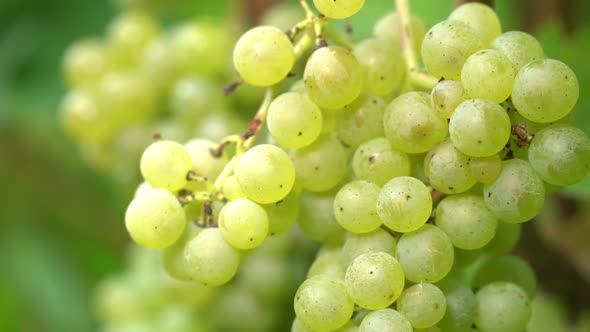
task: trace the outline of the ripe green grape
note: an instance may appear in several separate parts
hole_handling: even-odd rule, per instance
[[[537,283],[535,273],[527,262],[520,257],[508,255],[502,255],[488,258],[483,265],[479,266],[473,277],[471,284],[473,288],[478,289],[492,282],[501,281],[510,282],[522,288],[530,298],[534,298],[537,287]]]
[[[157,95],[152,84],[139,75],[128,72],[112,72],[103,76],[98,87],[98,93],[101,105],[108,114],[111,120],[115,125],[124,126],[140,121],[150,119],[157,110],[157,103],[156,99]]]
[[[446,119],[439,116],[432,106],[429,95],[424,92],[408,92],[398,97],[391,102],[385,111],[384,118],[384,125],[385,135],[389,140],[393,148],[400,151],[408,153],[415,153],[426,152],[446,137],[448,130],[448,125]]]
[[[465,101],[468,97],[461,82],[448,79],[438,82],[431,91],[431,100],[434,110],[438,112],[440,116],[449,119],[452,115],[456,108],[461,102]]]
[[[351,233],[347,233],[346,239],[342,247],[341,254],[341,258],[344,265],[347,266],[351,264],[354,259],[363,254],[373,252],[383,252],[395,257],[397,241],[391,234],[381,228],[378,228],[370,232],[359,234]]]
[[[60,106],[60,121],[63,128],[69,136],[77,140],[91,142],[103,142],[109,140],[116,129],[114,125],[110,120],[110,116],[101,105],[95,93],[84,89],[72,89],[64,96]]]
[[[341,0],[337,1],[331,0],[313,0],[314,4],[318,11],[328,17],[336,19],[341,19],[349,17],[355,14],[361,9],[364,4],[365,0]]]
[[[125,215],[125,225],[132,239],[141,246],[152,249],[159,249],[167,247],[173,244],[181,235],[185,227],[186,222],[184,211],[176,197],[168,191],[161,189],[149,189],[137,196],[132,200],[127,209]]]
[[[343,228],[354,233],[364,233],[372,231],[379,227],[383,222],[378,216],[375,204],[380,191],[380,187],[373,183],[360,180],[346,183],[337,193],[334,200],[334,214],[336,219]]]
[[[303,77],[307,94],[319,107],[329,109],[338,109],[354,101],[361,93],[363,86],[363,70],[359,63],[352,53],[344,48],[331,46],[332,47],[323,47],[315,50],[309,58],[305,66]]]
[[[527,295],[521,288],[514,284],[507,282],[495,282],[485,286],[477,292],[476,296],[478,309],[474,320],[476,327],[482,331],[489,332],[520,332],[524,330],[528,322],[531,315],[531,306]]]
[[[484,186],[484,200],[489,209],[502,221],[510,223],[519,223],[527,221],[531,219],[539,213],[543,205],[545,193],[543,182],[536,174],[529,164],[522,160],[514,159],[504,161],[502,170],[498,178],[494,181]]]
[[[425,65],[430,72],[437,77],[443,77],[447,79],[459,80],[461,75],[461,70],[466,59],[472,54],[485,47],[482,41],[482,36],[474,29],[469,25],[463,22],[454,20],[445,20],[432,27],[427,33],[422,44],[421,53]]]
[[[240,187],[248,199],[258,203],[265,204],[276,202],[285,197],[289,192],[293,186],[295,179],[295,169],[288,155],[282,150],[275,146],[267,144],[263,144],[254,147],[244,153],[241,157],[234,171]]]
[[[384,135],[383,122],[383,116],[385,108],[387,104],[381,97],[363,94],[351,104],[345,105],[343,109],[331,113],[336,113],[336,128],[338,135],[342,142],[352,147],[356,147],[368,140],[374,138],[379,137]]]
[[[530,62],[544,57],[544,52],[542,46],[535,38],[526,32],[518,31],[510,31],[502,34],[495,38],[491,45],[491,48],[496,49],[506,56],[512,64],[516,73],[524,66]]]
[[[239,198],[245,198],[246,196],[244,192],[242,190],[235,174],[230,176],[224,181],[222,188],[223,195],[229,200],[235,200]]]
[[[364,79],[364,90],[369,93],[382,96],[389,94],[399,85],[404,77],[407,70],[401,52],[401,48],[396,48],[390,44],[388,40],[379,38],[372,38],[359,42],[353,49],[353,54],[358,61],[362,68]]]
[[[377,213],[387,227],[397,232],[408,232],[416,230],[423,226],[429,218],[432,211],[432,198],[429,189],[420,180],[406,176],[394,178],[385,184],[381,190],[377,199]]]
[[[63,67],[64,75],[70,87],[83,87],[95,85],[110,67],[109,59],[106,48],[99,40],[83,40],[70,45],[64,54],[63,63]]]
[[[300,192],[294,188],[289,193],[289,194],[282,199],[276,202],[264,205],[264,207],[268,215],[269,223],[269,235],[279,235],[289,231],[296,222],[299,211],[299,202]]]
[[[365,316],[360,325],[359,332],[412,332],[413,330],[411,325],[407,318],[394,309],[387,308],[374,311]]]
[[[502,150],[510,138],[511,129],[510,120],[504,109],[498,104],[488,100],[482,99],[469,99],[460,104],[456,109],[451,118],[449,124],[449,134],[454,146],[459,150],[467,155],[475,157],[484,157],[496,154]]]
[[[346,266],[343,265],[341,257],[341,251],[339,246],[334,246],[327,244],[320,248],[317,255],[308,270],[307,278],[311,278],[315,276],[321,276],[333,279],[344,280]]]
[[[494,181],[499,175],[501,171],[502,165],[501,157],[497,154],[495,154],[487,157],[474,157],[470,158],[469,167],[472,175],[478,182],[487,183]]]
[[[476,182],[475,178],[473,177],[469,168],[470,159],[456,148],[448,139],[436,146],[428,153],[424,159],[424,174],[428,177],[430,185],[437,190],[443,193],[451,194],[464,192],[470,189]]]
[[[480,34],[483,45],[487,47],[497,36],[501,34],[501,24],[499,19],[493,8],[487,5],[480,3],[464,3],[464,4],[454,9],[452,13],[449,16],[449,20],[456,20],[464,22],[470,26]]]
[[[404,273],[398,261],[392,255],[382,252],[371,252],[362,254],[354,259],[347,269],[345,277],[345,283],[348,293],[355,303],[361,307],[373,310],[382,309],[392,304],[400,295],[404,288]]]
[[[339,244],[343,242],[345,231],[336,220],[333,213],[334,197],[334,193],[321,193],[305,192],[301,195],[300,202],[300,212],[297,220],[299,226],[304,234],[312,240],[324,243]]]
[[[192,167],[192,161],[191,156],[187,149],[182,145],[176,142],[164,140],[160,140],[153,143],[143,152],[140,163],[140,167],[141,173],[144,178],[152,187],[166,189],[172,191],[178,190],[184,187],[187,182],[187,175]]]
[[[540,59],[531,62],[519,70],[515,78],[512,93],[512,102],[519,113],[524,117],[532,121],[542,123],[549,123],[560,119],[564,117],[572,110],[576,103],[579,95],[579,84],[575,74],[568,66],[559,61],[551,59]]]
[[[373,36],[387,40],[396,49],[401,49],[401,38],[399,16],[397,12],[391,12],[378,20],[373,27]],[[409,22],[409,28],[412,33],[412,39],[414,52],[419,58],[422,43],[428,28],[424,22],[419,16],[411,15]]]
[[[465,62],[461,72],[461,80],[466,93],[471,98],[481,98],[500,103],[507,99],[512,92],[512,86],[516,73],[509,59],[499,51],[491,49],[485,49],[472,54]]]
[[[189,125],[194,125],[209,112],[217,111],[227,108],[226,102],[223,98],[222,89],[213,82],[201,77],[190,76],[176,81],[171,90],[169,98],[169,104],[173,115]]]
[[[111,58],[118,64],[125,66],[134,65],[140,57],[139,55],[143,52],[144,47],[157,36],[159,28],[155,19],[149,15],[141,12],[128,12],[122,14],[111,21],[107,29],[107,39]]]
[[[490,254],[495,255],[505,254],[512,250],[515,247],[519,240],[521,232],[521,225],[517,224],[499,223],[497,228],[495,237],[485,246],[481,249]]]
[[[330,189],[337,185],[345,174],[347,166],[347,156],[343,146],[337,138],[332,135],[322,135],[315,142],[308,146],[293,152],[293,162],[298,179],[301,183],[303,188],[312,191],[325,191]]]
[[[447,308],[446,312],[441,321],[436,324],[443,332],[450,332],[467,331],[470,326],[472,326],[476,311],[476,298],[470,286],[456,279],[446,278],[436,284],[443,292],[446,298]]]
[[[223,170],[228,161],[227,156],[223,155],[220,157],[215,157],[211,154],[210,149],[215,146],[214,142],[210,140],[202,138],[194,138],[185,144],[185,148],[190,154],[192,162],[192,170],[196,172],[198,175],[206,177],[212,181],[214,181]]]
[[[267,123],[268,129],[274,140],[279,144],[288,148],[298,149],[309,145],[315,141],[320,134],[322,127],[322,114],[319,108],[304,94],[295,92],[287,92],[280,95],[270,104],[267,115]]]
[[[269,26],[259,26],[248,31],[240,37],[234,48],[233,57],[234,66],[244,81],[255,86],[269,86],[277,83],[287,76],[293,65],[295,60],[295,56],[292,43],[284,32],[277,28]]]
[[[575,127],[567,125],[556,125],[547,127],[536,134],[529,147],[528,152],[528,159],[530,164],[543,180],[553,185],[562,186],[573,184],[580,181],[590,170],[590,138],[581,130]]]
[[[425,282],[434,283],[444,278],[452,268],[454,257],[454,252],[453,245],[449,237],[439,228],[430,224],[426,224],[416,231],[406,233],[398,240],[397,253],[397,257],[405,273],[406,278],[414,283]]]
[[[219,215],[219,227],[223,239],[236,249],[246,250],[256,248],[263,242],[267,235],[269,227],[269,222],[267,214],[263,207],[245,198],[241,198],[229,202],[224,206]]]
[[[397,177],[410,175],[410,160],[407,154],[392,149],[390,143],[386,138],[380,137],[368,141],[360,145],[354,153],[352,165],[355,176],[360,179],[372,182],[380,186],[382,186],[390,180]]]
[[[413,328],[428,328],[433,326],[441,320],[445,314],[447,307],[447,302],[444,294],[437,286],[427,283],[420,283],[409,287],[404,290],[397,302],[397,310],[406,317],[411,324]]]
[[[183,233],[178,240],[176,240],[173,244],[162,251],[162,264],[166,272],[176,280],[185,281],[190,281],[191,278],[186,269],[184,257],[184,248],[188,240],[197,232],[203,230],[201,229],[187,224]]]

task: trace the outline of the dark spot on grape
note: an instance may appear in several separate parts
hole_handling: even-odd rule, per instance
[[[564,76],[565,79],[569,79],[569,76],[565,75],[567,76]]]
[[[281,184],[278,186],[281,188],[283,188],[283,185]]]
[[[373,104],[377,104],[377,100],[375,99],[372,100]]]
[[[369,163],[373,163],[379,156],[379,153],[375,153],[373,154],[368,157],[368,161]]]
[[[314,168],[315,171],[318,171],[319,169],[318,165],[317,167],[316,165]]]
[[[375,273],[373,271],[369,271],[369,274],[373,275],[371,274]]]
[[[435,310],[438,310],[440,306],[438,303],[435,303],[434,306]]]
[[[406,196],[406,200],[408,200],[412,197],[410,196],[412,195],[406,194],[405,198]]]
[[[454,187],[450,186],[448,186],[448,189],[452,191],[454,190]]]
[[[388,300],[390,300],[394,298],[395,294],[394,292],[390,293],[388,296]]]
[[[488,198],[491,198],[492,194],[490,191],[488,194]]]
[[[276,202],[275,205],[275,206],[279,206],[284,200],[280,200]]]
[[[253,238],[251,237],[249,239],[251,243],[253,240]]]
[[[385,79],[384,76],[380,76],[380,80],[384,80]]]
[[[482,141],[481,140],[477,140],[478,145],[479,144],[482,144]]]
[[[298,131],[298,136],[301,136],[302,134],[301,130],[299,133]]]

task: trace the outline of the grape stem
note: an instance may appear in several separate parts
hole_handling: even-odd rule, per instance
[[[336,31],[331,25],[327,24],[324,27],[324,34],[326,38],[345,48],[349,50],[351,50],[354,48],[355,44],[346,37]]]
[[[305,11],[306,15],[307,18],[310,19],[314,17],[314,14],[306,0],[299,0],[299,2],[304,11]]]

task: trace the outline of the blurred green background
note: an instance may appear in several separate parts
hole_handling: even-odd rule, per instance
[[[72,0],[1,0],[0,7],[0,223],[0,331],[93,331],[97,329],[97,322],[90,306],[93,286],[105,275],[123,268],[125,249],[129,242],[123,223],[124,210],[130,197],[120,189],[112,175],[91,170],[84,163],[73,144],[61,133],[55,112],[65,89],[61,76],[60,60],[65,48],[74,41],[90,35],[102,36],[108,23],[121,6],[108,1]],[[590,134],[590,37],[590,1],[516,1],[502,0],[495,3],[505,31],[518,29],[532,32],[539,38],[548,56],[565,62],[577,73],[581,88],[577,111],[578,125]],[[227,18],[229,13],[261,13],[252,9],[266,7],[270,1],[194,1],[175,0],[156,7],[155,13],[167,22],[193,16]],[[355,39],[369,35],[375,20],[393,8],[393,0],[369,0],[361,12],[351,20]],[[446,18],[455,1],[413,0],[412,9],[430,25]],[[590,200],[590,176],[583,183],[567,189],[567,199],[580,206]],[[590,211],[575,216],[587,225]],[[570,251],[555,249],[563,255],[568,256]],[[529,249],[525,246],[521,249],[527,255]]]

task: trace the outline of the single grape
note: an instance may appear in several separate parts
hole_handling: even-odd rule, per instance
[[[209,150],[214,147],[215,143],[210,140],[202,138],[195,138],[186,143],[185,147],[191,156],[192,164],[192,170],[196,172],[199,175],[207,177],[209,180],[214,181],[223,170],[228,162],[226,155],[222,155],[221,157],[214,157]]]
[[[464,22],[470,26],[480,34],[484,46],[488,46],[497,36],[501,34],[501,24],[499,19],[493,8],[482,3],[477,3],[465,3],[453,10],[449,16],[449,20],[456,20]]]
[[[336,128],[338,135],[342,142],[352,147],[356,147],[368,140],[374,138],[379,137],[384,135],[383,122],[383,116],[385,108],[388,104],[380,97],[363,94],[351,104],[345,105],[343,109],[336,112]]]
[[[268,216],[263,207],[245,198],[239,198],[239,199],[229,202],[223,207],[219,216],[219,227],[223,239],[236,249],[246,250],[255,248],[259,246],[267,236],[269,225]]]
[[[187,184],[187,175],[192,167],[192,162],[191,155],[184,146],[176,142],[164,140],[160,140],[153,143],[143,152],[140,163],[141,174],[148,183],[153,187],[165,189],[172,191],[181,189]]]
[[[385,184],[381,190],[377,198],[377,213],[387,227],[397,232],[408,232],[416,230],[423,226],[430,217],[432,210],[432,198],[429,189],[420,181],[412,177],[405,176],[394,178]]]
[[[345,266],[350,265],[354,259],[363,254],[373,252],[383,252],[395,257],[397,241],[391,234],[381,228],[378,228],[370,232],[359,234],[351,233],[347,233],[346,239],[341,251],[341,258]]]
[[[358,332],[412,332],[413,330],[411,325],[407,318],[394,309],[386,308],[385,309],[377,310],[369,313],[362,321]]]
[[[337,193],[334,200],[334,214],[336,219],[343,228],[354,233],[364,233],[372,231],[379,227],[383,222],[378,216],[375,204],[380,191],[380,187],[373,183],[360,180],[346,183]]]
[[[507,99],[512,92],[512,86],[516,73],[510,60],[499,51],[491,49],[485,49],[472,54],[465,62],[461,72],[461,81],[467,95],[471,98],[481,98],[500,103]]]
[[[355,14],[361,9],[364,4],[365,0],[340,0],[337,2],[333,0],[313,0],[314,4],[318,11],[328,17],[336,19],[341,19],[349,17]]]
[[[482,248],[484,252],[494,255],[498,255],[505,254],[509,252],[515,247],[519,240],[522,226],[518,224],[498,223],[495,236],[487,245]]]
[[[268,215],[269,223],[269,235],[279,235],[288,232],[296,222],[299,212],[299,205],[300,191],[293,188],[289,194],[282,199],[276,202],[264,205],[264,207]]]
[[[115,125],[123,127],[136,122],[152,118],[157,109],[157,95],[151,82],[145,80],[142,76],[129,72],[111,72],[102,77],[97,90],[99,98],[100,104],[109,115],[110,121]]]
[[[473,177],[469,168],[470,158],[461,152],[448,140],[446,140],[437,145],[428,153],[424,159],[424,174],[428,177],[430,185],[437,190],[443,193],[451,194],[464,192],[468,190],[476,183],[476,179]]]
[[[295,92],[288,92],[280,95],[272,101],[269,107],[267,115],[267,123],[268,129],[274,140],[279,144],[288,148],[298,149],[309,145],[315,141],[320,134],[322,127],[322,114],[319,108],[304,94]]]
[[[221,110],[227,107],[223,94],[221,93],[222,89],[213,82],[202,77],[191,76],[176,81],[171,90],[169,99],[170,108],[173,115],[185,123],[194,125],[205,116],[209,112]]]
[[[246,196],[244,192],[242,190],[236,176],[234,175],[230,175],[224,182],[222,188],[223,195],[229,200],[235,200],[239,198],[245,198]]]
[[[447,307],[447,302],[444,294],[437,286],[427,283],[420,283],[409,287],[404,290],[397,302],[397,310],[409,320],[413,328],[428,328],[433,326],[441,320],[445,314]]]
[[[309,268],[307,274],[307,279],[317,276],[321,276],[344,281],[345,272],[346,266],[343,265],[341,257],[341,251],[339,246],[332,246],[327,244],[321,247],[316,257]]]
[[[387,139],[383,137],[379,137],[365,142],[357,148],[354,154],[352,165],[355,176],[360,179],[372,182],[380,186],[382,186],[390,180],[396,177],[410,175],[410,160],[407,154],[392,149],[391,145]]]
[[[109,56],[118,64],[125,66],[134,65],[140,57],[140,55],[143,51],[144,47],[157,36],[159,28],[155,18],[143,12],[136,11],[124,13],[113,19],[110,23],[107,29],[107,34],[106,38],[109,46]]]
[[[315,193],[306,191],[301,195],[300,202],[300,212],[297,221],[299,226],[304,234],[309,238],[314,241],[333,244],[340,244],[343,242],[345,231],[336,220],[333,213],[334,197],[334,193]]]
[[[502,34],[495,38],[491,45],[491,48],[496,49],[506,56],[512,64],[516,73],[524,66],[530,62],[544,57],[544,52],[540,43],[531,35],[525,32],[519,31],[510,31]]]
[[[162,251],[162,264],[166,272],[176,280],[185,281],[190,281],[191,277],[188,273],[185,263],[184,256],[184,248],[189,239],[197,232],[201,231],[201,228],[193,227],[188,223],[183,233],[178,240],[176,240],[173,244]]]
[[[397,49],[401,49],[401,38],[399,16],[397,12],[391,12],[380,18],[373,27],[373,35],[375,36],[389,41],[390,45]],[[419,57],[422,43],[428,28],[423,20],[419,17],[411,14],[409,21],[409,28],[412,33],[412,41],[415,55]]]
[[[361,66],[364,76],[364,90],[369,93],[382,96],[389,94],[399,85],[404,77],[407,70],[401,52],[401,48],[396,48],[390,44],[388,40],[379,38],[371,38],[360,42],[353,49],[353,54]]]
[[[61,125],[68,135],[74,139],[86,142],[103,142],[111,139],[117,129],[115,124],[112,123],[109,115],[100,104],[99,98],[93,92],[83,89],[72,89],[67,92],[62,101],[60,107],[60,119]]]
[[[476,313],[476,298],[470,286],[456,279],[446,278],[436,284],[443,292],[446,298],[447,308],[446,312],[441,321],[436,324],[443,332],[450,332],[467,331],[472,324]]]
[[[488,183],[494,181],[499,175],[501,171],[502,165],[501,157],[497,154],[495,154],[487,157],[471,157],[469,163],[469,168],[473,177],[479,182]]]
[[[304,189],[312,191],[326,191],[336,186],[345,174],[347,166],[347,156],[343,146],[335,136],[331,135],[322,135],[315,142],[308,146],[293,152],[293,163],[297,176],[298,181],[300,181]]]
[[[527,294],[517,285],[507,282],[495,282],[487,285],[478,291],[476,295],[477,303],[477,309],[475,319],[475,326],[482,331],[487,332],[519,332],[524,331],[531,315],[531,306]]]
[[[537,284],[535,273],[529,264],[520,257],[508,255],[502,255],[488,258],[483,265],[479,266],[472,279],[471,286],[475,289],[481,288],[490,283],[498,281],[512,282],[522,288],[530,298],[534,297],[536,292]]]
[[[468,98],[461,82],[448,79],[438,82],[431,91],[431,101],[434,108],[439,114],[442,117],[449,119],[452,115],[457,106]]]
[[[70,87],[78,87],[95,85],[110,67],[109,59],[105,45],[97,40],[82,40],[75,43],[68,47],[64,55],[63,62],[63,67],[64,75]]]

